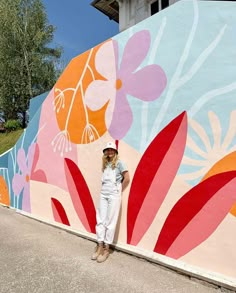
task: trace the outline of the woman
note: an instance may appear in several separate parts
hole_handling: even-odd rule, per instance
[[[109,245],[113,242],[115,231],[120,209],[121,201],[121,195],[122,193],[128,185],[130,180],[128,171],[126,165],[120,160],[118,156],[118,152],[116,146],[113,142],[108,142],[106,146],[103,150],[102,167],[103,174],[102,177],[102,183],[99,206],[97,210],[96,216],[97,222],[96,228],[97,242],[97,246],[91,258],[93,260],[97,260],[98,263],[104,262],[108,258],[109,254]]]

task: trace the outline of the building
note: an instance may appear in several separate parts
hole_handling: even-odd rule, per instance
[[[119,23],[119,30],[122,31],[134,25],[152,15],[164,9],[170,5],[178,1],[179,0],[94,0],[91,5],[106,15],[111,19]]]

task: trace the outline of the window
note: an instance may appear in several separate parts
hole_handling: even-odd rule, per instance
[[[159,0],[156,1],[152,3],[151,4],[151,15],[155,14],[155,13],[159,12]]]
[[[164,9],[169,6],[169,0],[161,0],[161,7],[162,5],[161,9]]]
[[[169,6],[169,0],[158,0],[153,2],[152,2],[150,7],[151,9],[151,15],[152,15],[158,12],[163,9],[164,9]]]

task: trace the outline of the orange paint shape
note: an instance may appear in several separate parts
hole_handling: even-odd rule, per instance
[[[207,173],[203,178],[202,181],[216,174],[223,173],[223,172],[232,171],[236,170],[236,151],[229,154],[216,163]],[[230,213],[236,217],[236,202],[232,207],[230,211]]]
[[[54,90],[54,103],[60,106],[60,99],[62,106],[56,112],[56,114],[58,125],[61,131],[68,130],[70,141],[77,144],[82,144],[94,141],[100,137],[106,132],[105,117],[105,113],[108,103],[103,106],[102,108],[97,111],[92,111],[85,105],[84,96],[86,90],[90,83],[96,80],[105,80],[96,70],[95,65],[95,57],[98,50],[103,44],[100,44],[94,48],[78,56],[71,61],[55,85]],[[63,90],[63,95],[59,96],[59,95]]]
[[[0,178],[0,203],[1,203],[8,206],[10,205],[10,198],[7,185],[3,177],[1,175]]]

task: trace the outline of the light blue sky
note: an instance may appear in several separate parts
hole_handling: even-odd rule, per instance
[[[93,0],[43,0],[43,3],[46,9],[49,23],[57,27],[57,29],[54,35],[54,43],[60,45],[65,49],[62,58],[66,64],[74,57],[93,47],[98,44],[111,37],[118,34],[118,24],[110,19],[99,11],[90,5]]]

